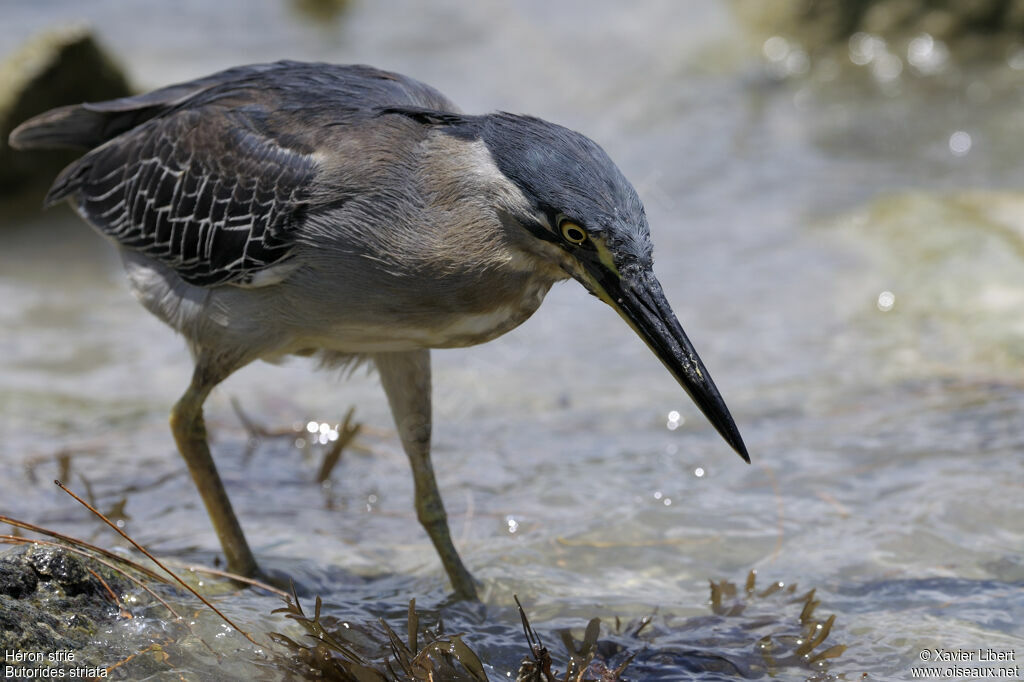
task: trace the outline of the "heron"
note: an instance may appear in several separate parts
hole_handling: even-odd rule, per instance
[[[184,337],[194,362],[191,381],[169,415],[172,434],[207,510],[231,571],[249,577],[260,571],[210,454],[202,407],[213,387],[255,360],[277,361],[291,355],[316,357],[326,366],[375,365],[412,470],[416,515],[436,549],[457,598],[477,599],[477,585],[453,544],[431,460],[431,350],[486,343],[518,326],[535,312],[554,283],[571,278],[615,310],[657,356],[723,438],[749,464],[746,447],[722,396],[673,312],[654,273],[649,226],[638,193],[600,146],[580,133],[536,117],[506,113],[467,115],[436,89],[407,76],[367,66],[283,61],[231,68],[206,77],[115,100],[58,107],[24,122],[9,135],[14,148],[76,148],[85,153],[59,173],[46,196],[45,207],[67,200],[79,215],[118,247],[132,292],[150,312]]]

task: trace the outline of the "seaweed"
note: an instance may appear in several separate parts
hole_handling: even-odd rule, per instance
[[[375,627],[343,628],[331,633],[321,620],[322,600],[316,597],[313,618],[307,617],[294,590],[286,606],[275,610],[301,625],[313,643],[307,647],[280,633],[270,633],[274,641],[290,650],[305,668],[302,672],[320,679],[348,682],[381,682],[425,680],[451,680],[455,682],[487,682],[488,678],[481,660],[473,650],[462,641],[463,634],[445,635],[440,620],[433,629],[420,627],[420,615],[415,608],[415,599],[410,600],[406,624],[407,640],[403,640],[389,624],[380,618]],[[424,644],[419,647],[421,634]]]
[[[709,581],[709,615],[693,617],[666,616],[655,612],[625,623],[617,616],[612,627],[604,626],[599,618],[591,618],[577,635],[572,629],[555,629],[552,634],[562,647],[550,650],[517,597],[513,596],[525,644],[514,669],[516,682],[613,682],[626,679],[675,680],[684,671],[706,679],[758,678],[795,670],[809,673],[809,679],[823,679],[831,662],[845,653],[845,645],[828,642],[835,629],[836,615],[820,616],[816,589],[800,592],[797,585],[777,581],[759,589],[755,571],[750,571],[742,587],[728,580]],[[404,623],[396,627],[383,618],[351,623],[325,613],[323,600],[316,596],[312,616],[305,613],[294,586],[290,593],[219,570],[189,566],[193,569],[263,589],[284,600],[284,605],[270,612],[298,625],[305,634],[301,641],[280,632],[269,632],[275,664],[299,677],[350,682],[391,682],[422,681],[486,682],[499,664],[500,654],[482,655],[472,646],[473,633],[447,633],[443,623],[444,610],[418,611],[415,598],[409,601]],[[28,531],[51,536],[54,540],[36,540],[14,535],[0,535],[0,542],[50,546],[96,563],[96,571],[84,563],[79,571],[97,597],[114,606],[114,618],[129,619],[134,616],[121,597],[129,583],[145,591],[194,636],[191,626],[150,584],[161,583],[165,589],[182,587],[259,648],[265,645],[243,629],[93,507],[57,481],[62,489],[96,514],[169,576],[98,546],[31,524],[0,515],[0,522]],[[167,651],[174,640],[163,635],[107,670],[124,666],[146,653],[145,665],[171,666]],[[492,607],[487,631],[507,627],[514,638],[514,630],[505,608]],[[9,591],[25,592],[31,586],[12,583]]]

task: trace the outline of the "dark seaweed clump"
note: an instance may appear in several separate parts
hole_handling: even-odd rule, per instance
[[[598,618],[590,619],[578,641],[571,630],[561,628],[545,636],[562,645],[560,650],[549,649],[519,606],[526,652],[515,668],[517,682],[612,682],[618,680],[679,680],[682,673],[704,680],[727,680],[773,677],[784,671],[803,670],[810,680],[829,680],[828,663],[844,653],[845,645],[828,643],[836,616],[818,617],[816,591],[799,592],[796,584],[773,583],[758,591],[755,572],[750,573],[743,588],[727,580],[710,583],[710,615],[694,618],[659,618],[656,614],[626,623],[615,617],[613,627],[604,627]],[[358,625],[325,615],[318,597],[312,617],[306,614],[294,595],[279,612],[301,625],[307,634],[302,643],[278,633],[271,636],[291,653],[288,664],[295,673],[313,679],[365,682],[402,682],[418,680],[488,681],[488,668],[496,678],[498,663],[478,654],[464,639],[473,640],[472,634],[445,634],[440,613],[432,612],[428,621],[411,600],[401,634],[381,618],[375,623]]]

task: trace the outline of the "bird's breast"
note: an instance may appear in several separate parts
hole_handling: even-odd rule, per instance
[[[521,324],[538,309],[552,282],[536,282],[524,288],[518,296],[495,296],[493,304],[484,310],[460,311],[456,310],[443,312],[437,315],[435,323],[422,329],[424,344],[434,348],[448,348],[469,346],[484,343],[510,331]]]
[[[270,306],[261,306],[262,310],[287,311],[289,334],[283,353],[304,353],[323,350],[354,354],[404,351],[426,348],[457,348],[485,343],[519,326],[537,310],[557,277],[528,273],[506,272],[499,276],[441,279],[420,282],[417,286],[405,286],[401,280],[373,280],[369,289],[374,295],[342,289],[328,289],[299,285],[296,292]],[[309,291],[317,294],[315,302]]]

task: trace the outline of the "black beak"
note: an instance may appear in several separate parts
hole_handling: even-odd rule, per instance
[[[602,288],[607,297],[601,296],[615,308],[654,352],[728,444],[749,464],[750,460],[741,436],[729,411],[711,377],[679,323],[669,304],[657,279],[649,270],[621,277],[609,271],[595,260],[584,263],[588,271]]]

